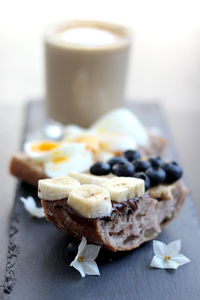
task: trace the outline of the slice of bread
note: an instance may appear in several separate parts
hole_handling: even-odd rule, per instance
[[[43,165],[41,164],[36,163],[29,159],[27,155],[24,153],[18,153],[11,158],[10,165],[9,170],[10,168],[10,173],[20,179],[32,185],[37,185],[38,181],[38,180],[47,178],[48,177],[45,173],[43,169]],[[139,149],[144,156],[157,156],[161,155],[165,148],[167,144],[166,140],[163,137],[150,135],[148,147],[139,147]]]
[[[119,251],[128,251],[140,246],[144,242],[154,239],[162,230],[179,212],[186,198],[188,192],[182,181],[179,180],[173,184],[158,187],[148,191],[144,195],[130,199],[115,206],[113,202],[113,209],[109,215],[92,219],[86,218],[74,211],[68,204],[68,198],[54,201],[42,200],[42,203],[46,217],[52,224],[67,234],[79,239],[85,236],[88,242],[100,245],[114,252]]]
[[[47,175],[44,173],[42,165],[31,161],[25,153],[18,153],[11,158],[9,169],[11,174],[24,181],[32,185],[37,185],[38,181],[38,180],[47,178]]]

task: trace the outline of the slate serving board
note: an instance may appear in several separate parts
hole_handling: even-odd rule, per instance
[[[168,270],[153,269],[149,267],[153,254],[151,241],[128,253],[112,254],[108,251],[101,250],[98,262],[101,276],[87,276],[82,279],[79,273],[69,266],[70,262],[67,252],[67,246],[70,239],[45,220],[31,218],[24,209],[18,197],[31,195],[36,197],[36,189],[27,184],[18,181],[10,231],[10,238],[4,287],[5,299],[16,300],[83,299],[101,299],[105,300],[116,299],[125,300],[150,299],[154,300],[159,299],[193,299],[200,299],[200,228],[190,195],[188,198],[179,216],[169,224],[167,228],[159,235],[158,239],[167,243],[179,238],[182,242],[181,252],[191,259],[191,263],[181,267],[177,270]],[[177,159],[173,143],[159,107],[155,104],[134,104],[129,107],[139,116],[146,126],[159,126],[170,143],[165,156]],[[28,104],[25,111],[25,122],[22,143],[29,137],[34,135],[43,127],[45,120],[44,112],[41,102],[35,101]]]

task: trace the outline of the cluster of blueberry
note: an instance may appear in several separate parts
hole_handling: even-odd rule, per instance
[[[111,158],[108,162],[97,162],[91,166],[90,170],[91,174],[96,175],[108,175],[110,172],[117,176],[133,177],[143,179],[145,182],[145,190],[152,186],[155,186],[161,183],[167,183],[169,184],[174,182],[181,178],[182,174],[182,170],[180,166],[175,162],[165,162],[159,157],[153,157],[146,160],[142,160],[140,152],[136,150],[126,150],[122,156],[116,157]]]

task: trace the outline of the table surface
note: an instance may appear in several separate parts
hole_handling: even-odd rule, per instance
[[[2,105],[4,106],[0,106],[0,135],[1,145],[0,149],[1,165],[0,171],[1,185],[1,198],[2,204],[0,212],[0,260],[0,299],[1,295],[3,282],[3,277],[6,259],[8,242],[8,235],[9,221],[14,197],[16,180],[9,175],[8,170],[8,165],[11,155],[16,152],[19,148],[23,122],[23,109],[18,106]],[[174,139],[174,143],[184,170],[186,179],[188,183],[199,217],[200,215],[200,204],[198,194],[199,173],[198,172],[200,145],[199,121],[200,117],[199,112],[193,111],[185,112],[172,112],[166,114],[166,118]]]

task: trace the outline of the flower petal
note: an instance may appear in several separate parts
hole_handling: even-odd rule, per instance
[[[162,241],[153,240],[153,250],[156,256],[159,256],[164,257],[166,255],[166,251],[167,247],[165,243],[161,242]]]
[[[82,262],[78,262],[76,259],[69,265],[73,267],[78,271],[79,271],[82,277],[85,277],[85,274],[83,264]]]
[[[44,211],[42,207],[40,208],[36,206],[36,203],[33,197],[30,196],[26,198],[22,197],[20,197],[20,201],[23,202],[24,206],[25,209],[33,216],[38,218],[42,218],[45,217]]]
[[[174,255],[171,260],[174,261],[176,261],[179,267],[180,266],[190,262],[190,259],[189,259],[185,256],[182,254],[176,254],[178,255]]]
[[[180,239],[175,241],[174,241],[170,243],[166,246],[167,248],[166,253],[168,254],[166,255],[173,256],[179,253],[179,252],[181,248],[181,241]]]
[[[152,267],[164,269],[177,269],[178,267],[179,266],[177,262],[171,259],[167,261],[164,260],[164,257],[162,257],[154,256],[150,265]]]
[[[188,258],[183,255],[178,253],[180,251],[181,247],[181,241],[179,240],[175,240],[177,241],[172,242],[166,246],[164,243],[157,241],[153,241],[153,248],[156,255],[153,258],[150,265],[152,267],[170,269],[176,269],[180,266],[190,262]]]
[[[100,246],[89,244],[88,246],[87,244],[82,253],[83,257],[84,255],[84,260],[95,260],[97,257],[99,253],[101,246]]]
[[[158,256],[154,256],[151,262],[150,266],[156,268],[163,268],[161,269],[165,268],[165,262],[163,257]]]
[[[166,269],[177,269],[179,265],[177,261],[173,260],[173,258],[172,258],[169,260],[164,262],[165,268]]]
[[[83,254],[82,253],[84,250],[87,244],[87,241],[85,237],[83,236],[80,244],[79,245],[78,250],[78,254],[77,255]]]
[[[83,260],[82,264],[84,272],[86,273],[84,274],[91,275],[100,275],[100,273],[97,265],[95,261],[93,260]]]

